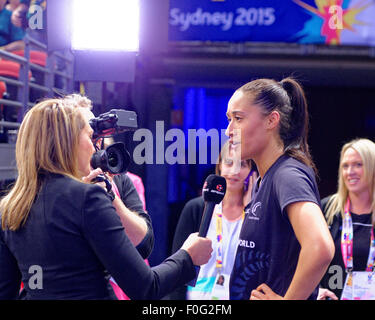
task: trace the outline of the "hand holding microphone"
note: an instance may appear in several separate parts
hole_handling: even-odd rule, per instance
[[[212,247],[212,243],[211,239],[199,237],[197,232],[189,235],[189,237],[185,241],[181,248],[188,252],[193,262],[193,265],[198,266],[202,265],[207,263],[211,257],[212,251],[213,251]]]

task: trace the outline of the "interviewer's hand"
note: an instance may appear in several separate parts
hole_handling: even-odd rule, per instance
[[[188,252],[193,262],[193,264],[199,266],[207,263],[211,257],[212,251],[213,251],[212,246],[212,241],[207,238],[199,237],[198,233],[193,233],[189,235],[189,236],[185,241],[181,248],[182,249]]]

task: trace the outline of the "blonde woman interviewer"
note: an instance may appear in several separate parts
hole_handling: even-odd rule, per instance
[[[161,264],[153,268],[148,267],[125,233],[122,223],[106,191],[100,186],[83,182],[82,177],[90,173],[90,159],[95,150],[92,141],[92,130],[82,108],[73,106],[62,99],[49,99],[35,105],[25,116],[21,124],[16,145],[16,156],[18,176],[14,186],[0,202],[1,221],[0,238],[0,299],[18,299],[21,280],[24,284],[23,295],[24,299],[115,299],[108,283],[108,273],[114,278],[124,292],[132,299],[158,299],[178,286],[191,280],[195,275],[194,265],[201,265],[209,260],[212,250],[210,240],[191,235],[176,254],[168,258]]]

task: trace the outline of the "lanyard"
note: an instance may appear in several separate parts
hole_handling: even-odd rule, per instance
[[[343,259],[345,266],[347,272],[351,272],[353,269],[353,227],[352,220],[350,212],[350,201],[348,196],[344,210],[344,216],[341,237],[341,248]],[[370,249],[367,264],[366,271],[370,272],[374,271],[375,249],[375,244],[374,229],[372,226],[371,231]]]
[[[215,209],[216,217],[216,239],[217,243],[216,256],[216,267],[219,273],[220,273],[223,266],[223,238],[222,229],[223,231],[222,224],[222,216],[223,218],[222,209],[222,201],[221,203],[217,205]],[[244,219],[244,210],[242,213],[242,219]],[[232,235],[228,235],[226,236],[230,236]]]

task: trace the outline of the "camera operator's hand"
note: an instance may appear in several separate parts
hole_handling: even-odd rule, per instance
[[[116,192],[110,191],[113,193],[112,204],[120,218],[125,232],[134,246],[139,245],[146,235],[148,228],[147,224],[144,218],[137,215],[137,213],[131,211],[125,206],[120,197],[121,196],[116,196]],[[102,169],[98,168],[91,171],[90,174],[82,178],[83,182],[90,183],[100,175],[104,175]],[[112,185],[116,185],[115,184],[112,178],[113,176],[107,173],[106,172],[106,177]],[[107,186],[105,182],[94,182],[102,187],[108,192]]]
[[[82,178],[83,181],[87,183],[89,183],[99,175],[104,173],[103,172],[100,168],[98,168],[96,169],[91,171],[90,174],[85,177]],[[105,182],[96,182],[95,184],[99,185],[100,186],[106,190],[106,186]]]
[[[198,233],[193,233],[189,235],[189,236],[185,241],[181,248],[182,249],[188,252],[193,262],[193,264],[199,266],[207,263],[211,257],[213,249],[212,248],[212,241],[207,238],[199,237]]]

